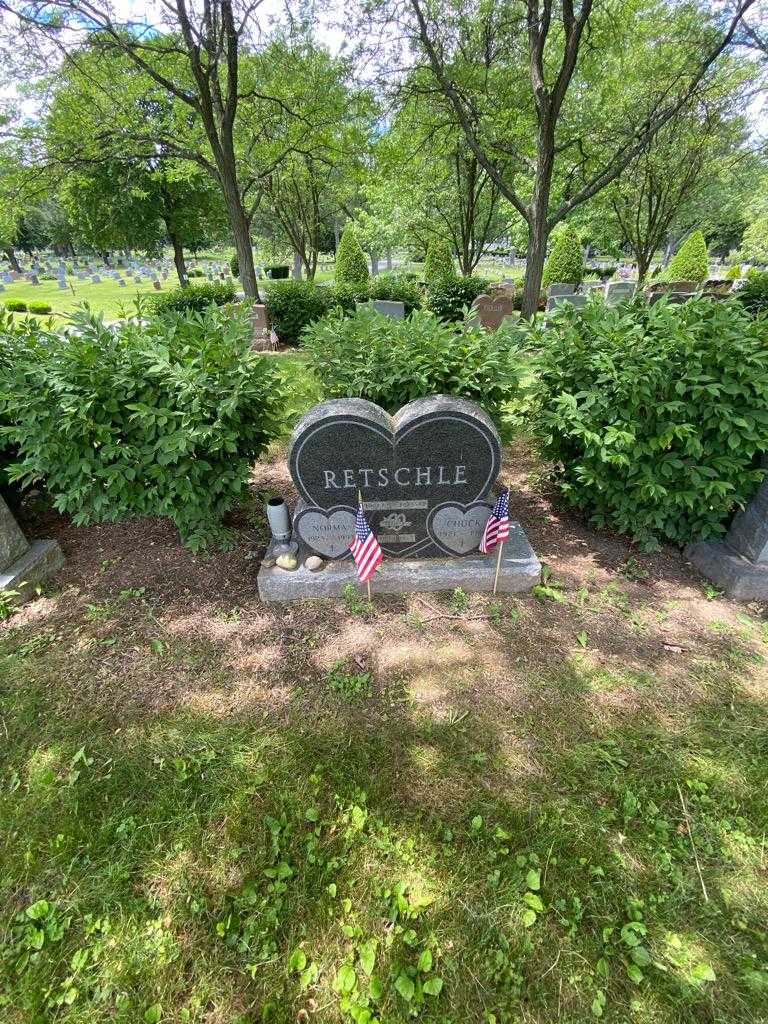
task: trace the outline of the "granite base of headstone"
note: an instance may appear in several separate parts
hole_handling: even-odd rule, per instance
[[[687,546],[684,554],[698,570],[721,589],[729,597],[736,600],[768,600],[768,476],[766,476],[757,493],[744,510],[735,516],[728,533],[723,541],[699,541]]]
[[[58,543],[53,540],[40,540],[28,542],[4,500],[0,496],[0,591],[12,592],[14,603],[21,603],[34,595],[37,586],[64,565],[64,558]]]
[[[292,538],[299,546],[299,569],[291,572],[263,564],[258,576],[259,594],[264,601],[286,601],[336,596],[357,579],[349,548],[360,494],[368,521],[384,553],[384,561],[371,583],[374,593],[397,593],[462,589],[469,591],[493,591],[497,552],[482,556],[478,549],[491,510],[501,461],[501,445],[493,421],[475,403],[447,396],[432,396],[409,403],[393,417],[374,404],[360,399],[329,400],[310,409],[297,424],[288,450],[288,468],[300,497],[294,513]],[[514,523],[499,568],[498,592],[513,593],[528,589],[539,580],[541,566],[519,523]],[[303,565],[311,555],[323,560],[323,570],[311,570]]]

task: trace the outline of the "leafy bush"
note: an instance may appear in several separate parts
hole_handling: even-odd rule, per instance
[[[273,280],[278,280],[287,279],[291,268],[287,265],[274,265],[272,266],[266,266],[264,270],[267,277]]]
[[[424,277],[427,283],[436,285],[446,279],[450,279],[456,276],[452,254],[449,245],[445,240],[438,238],[432,238],[428,243],[424,265]]]
[[[672,258],[663,276],[664,280],[675,281],[704,281],[708,276],[708,259],[706,243],[702,231],[698,230],[691,233],[684,241]]]
[[[6,301],[5,305],[8,310],[12,312],[27,312],[27,303],[21,300],[12,299]]]
[[[471,306],[475,298],[486,291],[490,283],[487,279],[474,276],[443,279],[429,288],[427,307],[440,319],[451,322],[456,322],[463,319],[465,310]]]
[[[194,268],[187,271],[187,277],[190,279],[198,278],[202,278],[205,276],[203,270],[200,268]]]
[[[368,283],[369,275],[367,260],[351,224],[347,224],[343,230],[336,255],[335,277],[337,284],[344,284],[359,285]]]
[[[584,272],[584,259],[580,243],[574,229],[566,224],[555,233],[551,250],[544,267],[542,281],[543,288],[552,283],[568,283],[576,285],[581,283]]]
[[[273,283],[266,293],[265,301],[269,323],[284,344],[296,344],[303,329],[309,324],[318,319],[339,303],[339,296],[336,289],[316,286],[313,282],[290,280]],[[343,294],[349,309],[354,309],[355,300],[351,292]]]
[[[422,295],[420,290],[414,282],[399,274],[386,274],[378,276],[372,280],[368,289],[368,297],[374,299],[403,302],[406,315],[422,305]]]
[[[745,284],[739,291],[735,293],[738,300],[751,314],[763,314],[768,312],[768,272],[759,272],[748,277]]]
[[[302,345],[310,353],[314,367],[328,397],[363,397],[392,412],[414,399],[433,394],[450,394],[473,400],[497,417],[503,404],[509,400],[517,385],[517,372],[508,336],[502,332],[488,333],[473,325],[460,330],[425,311],[416,311],[403,320],[377,316],[369,310],[362,310],[349,317],[332,314],[307,328],[302,335]]]
[[[177,288],[162,294],[150,297],[150,308],[156,314],[176,313],[189,311],[202,312],[212,305],[222,306],[235,300],[235,288],[232,282],[206,282],[208,283],[191,285],[186,288]]]
[[[244,312],[235,318],[210,309],[204,314],[186,313],[153,320],[149,324],[123,323],[110,329],[85,310],[73,318],[76,330],[66,341],[32,321],[15,328],[0,324],[0,342],[13,356],[0,362],[0,416],[6,425],[2,435],[18,448],[18,461],[11,467],[10,478],[25,484],[44,481],[58,509],[80,524],[148,515],[167,516],[174,520],[185,543],[196,551],[212,541],[223,543],[230,537],[220,521],[245,490],[253,461],[279,431],[285,397],[281,378],[272,361],[250,350],[250,328]]]
[[[27,307],[29,312],[33,314],[43,315],[52,313],[52,306],[46,302],[36,301],[34,302],[29,302]]]
[[[742,264],[735,264],[728,268],[724,276],[726,280],[734,280],[742,278]]]
[[[662,538],[682,545],[694,539],[719,535],[735,506],[748,500],[762,474],[756,466],[756,456],[768,446],[768,320],[750,318],[737,302],[701,298],[679,305],[624,304],[610,309],[596,302],[576,311],[565,306],[546,330],[540,325],[532,329],[540,349],[537,359],[536,406],[532,423],[541,439],[544,457],[554,462],[563,492],[570,503],[591,513],[591,523],[629,533],[649,550]]]
[[[234,278],[239,278],[239,258],[236,252],[230,259],[230,269],[231,273]]]

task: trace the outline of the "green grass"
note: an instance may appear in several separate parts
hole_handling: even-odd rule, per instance
[[[480,687],[460,714],[462,690],[451,690],[457,711],[437,719],[421,714],[410,696],[414,679],[340,666],[321,673],[310,659],[313,648],[359,621],[338,601],[291,615],[288,635],[276,611],[270,643],[280,644],[288,702],[223,710],[242,682],[226,643],[162,627],[163,613],[140,588],[109,596],[47,626],[17,628],[0,640],[0,681],[4,742],[0,795],[0,1015],[5,1024],[39,1021],[79,1024],[194,1021],[206,1024],[316,1020],[504,1024],[597,1020],[648,1024],[765,1021],[768,1002],[765,743],[765,704],[755,695],[754,656],[739,638],[740,658],[687,664],[673,687],[689,699],[663,704],[651,674],[605,671],[582,654],[534,668],[520,664],[519,611],[551,616],[554,605],[495,600],[493,635],[518,698],[512,711],[494,704],[495,684]],[[191,692],[218,694],[211,710],[147,706],[151,681],[183,680]],[[412,634],[450,691],[453,669],[442,658],[452,634],[430,639],[415,621]],[[365,617],[383,645],[403,626],[398,605],[379,602]],[[630,693],[627,705],[599,705],[598,694]],[[217,619],[236,630],[247,609]],[[677,786],[684,795],[693,834],[687,831]]]
[[[42,280],[38,286],[19,281],[5,286],[5,291],[0,294],[0,301],[4,304],[9,300],[21,300],[25,302],[44,302],[51,305],[55,319],[64,319],[83,303],[88,303],[95,312],[103,314],[106,319],[116,319],[122,316],[135,314],[133,302],[137,294],[155,294],[152,283],[146,280],[139,285],[129,281],[124,289],[111,279],[103,278],[99,284],[94,284],[89,281],[80,282],[70,276],[68,291],[60,290],[56,281]],[[164,292],[173,288],[178,284],[174,275],[169,275],[168,281],[162,283]],[[22,317],[28,314],[14,314]]]

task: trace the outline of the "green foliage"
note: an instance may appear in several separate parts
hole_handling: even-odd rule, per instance
[[[239,256],[235,252],[230,259],[230,268],[232,276],[239,279]]]
[[[26,312],[28,308],[27,303],[21,300],[12,299],[6,301],[5,305],[8,310],[12,312]]]
[[[29,302],[27,308],[30,313],[42,315],[49,314],[52,312],[52,307],[49,303],[38,301],[36,302]]]
[[[668,267],[662,276],[665,280],[674,281],[704,281],[708,276],[708,264],[707,247],[703,234],[700,230],[696,230],[687,237],[672,258]]]
[[[336,289],[328,287],[319,287],[312,282],[289,279],[272,284],[266,293],[265,301],[269,323],[284,344],[296,344],[303,329],[308,325],[321,317],[340,302]],[[345,291],[342,298],[346,308],[354,309],[354,293]]]
[[[534,329],[541,347],[537,362],[537,408],[533,419],[546,459],[558,465],[561,488],[570,503],[591,512],[591,523],[629,533],[649,550],[665,539],[681,545],[696,538],[720,535],[734,507],[747,501],[761,475],[754,459],[768,444],[768,412],[764,398],[768,384],[768,322],[752,319],[735,303],[699,299],[675,307],[663,301],[651,307],[639,303],[610,308],[595,303],[577,311],[566,309],[545,329]]]
[[[336,255],[336,265],[335,276],[337,284],[363,285],[367,283],[369,278],[369,272],[366,258],[351,224],[347,224],[343,230]]]
[[[740,290],[735,293],[740,303],[753,314],[763,314],[768,312],[768,271],[748,275],[746,282]]]
[[[427,312],[417,311],[403,320],[377,316],[367,309],[348,317],[330,315],[307,328],[302,337],[302,344],[310,353],[318,379],[322,381],[328,397],[364,397],[393,412],[414,399],[433,394],[450,394],[474,400],[496,418],[517,387],[517,374],[509,338],[504,332],[488,333],[477,327],[458,330]]]
[[[375,299],[403,302],[406,315],[410,314],[413,310],[421,307],[422,301],[421,291],[415,283],[398,274],[384,274],[373,278],[368,289],[368,298]]]
[[[202,278],[205,276],[203,270],[200,268],[193,268],[187,271],[187,276],[189,279]]]
[[[453,258],[449,244],[442,238],[432,238],[428,243],[424,265],[424,277],[429,285],[436,285],[443,281],[455,277],[455,270]]]
[[[758,263],[763,264],[768,263],[768,215],[755,218],[747,225],[742,237],[738,255],[743,262]]]
[[[466,310],[470,308],[476,297],[485,292],[490,282],[486,279],[475,276],[449,278],[445,278],[432,285],[429,290],[427,306],[438,318],[451,322],[457,322],[463,319]]]
[[[584,258],[577,234],[570,225],[565,224],[554,233],[553,244],[549,255],[545,263],[542,280],[543,288],[552,283],[561,283],[580,284],[584,274]]]
[[[235,288],[231,282],[208,282],[203,284],[190,285],[185,288],[176,288],[165,293],[151,296],[150,301],[151,310],[156,314],[195,312],[203,312],[212,305],[220,306],[235,301]]]
[[[742,265],[738,263],[729,267],[724,276],[726,280],[734,280],[742,278]]]
[[[86,311],[74,316],[75,331],[67,341],[32,322],[14,329],[8,321],[0,324],[1,363],[0,409],[6,438],[18,448],[17,461],[10,467],[9,478],[26,484],[44,482],[58,509],[79,524],[148,515],[167,516],[174,520],[186,544],[195,550],[229,538],[220,520],[244,492],[252,463],[279,430],[284,399],[279,376],[270,361],[250,351],[250,329],[244,314],[234,319],[211,310],[204,314],[169,315],[146,324],[124,323],[110,329]]]

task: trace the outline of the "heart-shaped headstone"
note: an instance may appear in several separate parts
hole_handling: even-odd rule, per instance
[[[294,530],[308,548],[327,559],[336,559],[349,553],[349,544],[354,533],[355,521],[355,511],[346,508],[329,511],[303,505],[296,512],[293,522]]]
[[[496,429],[487,414],[472,402],[447,396],[434,396],[409,403],[393,417],[374,404],[361,399],[336,399],[319,404],[305,414],[294,429],[287,460],[293,481],[309,509],[301,513],[297,533],[309,545],[302,522],[312,509],[332,514],[342,510],[356,511],[359,490],[368,519],[386,555],[438,555],[467,553],[456,537],[445,543],[452,528],[441,515],[437,529],[443,538],[429,534],[430,517],[439,506],[447,505],[464,514],[488,496],[500,468],[500,443]],[[309,520],[316,532],[318,520]]]
[[[456,555],[464,555],[478,550],[492,507],[488,502],[475,502],[467,506],[450,502],[433,510],[428,520],[428,531],[437,545],[443,548],[446,553]]]

